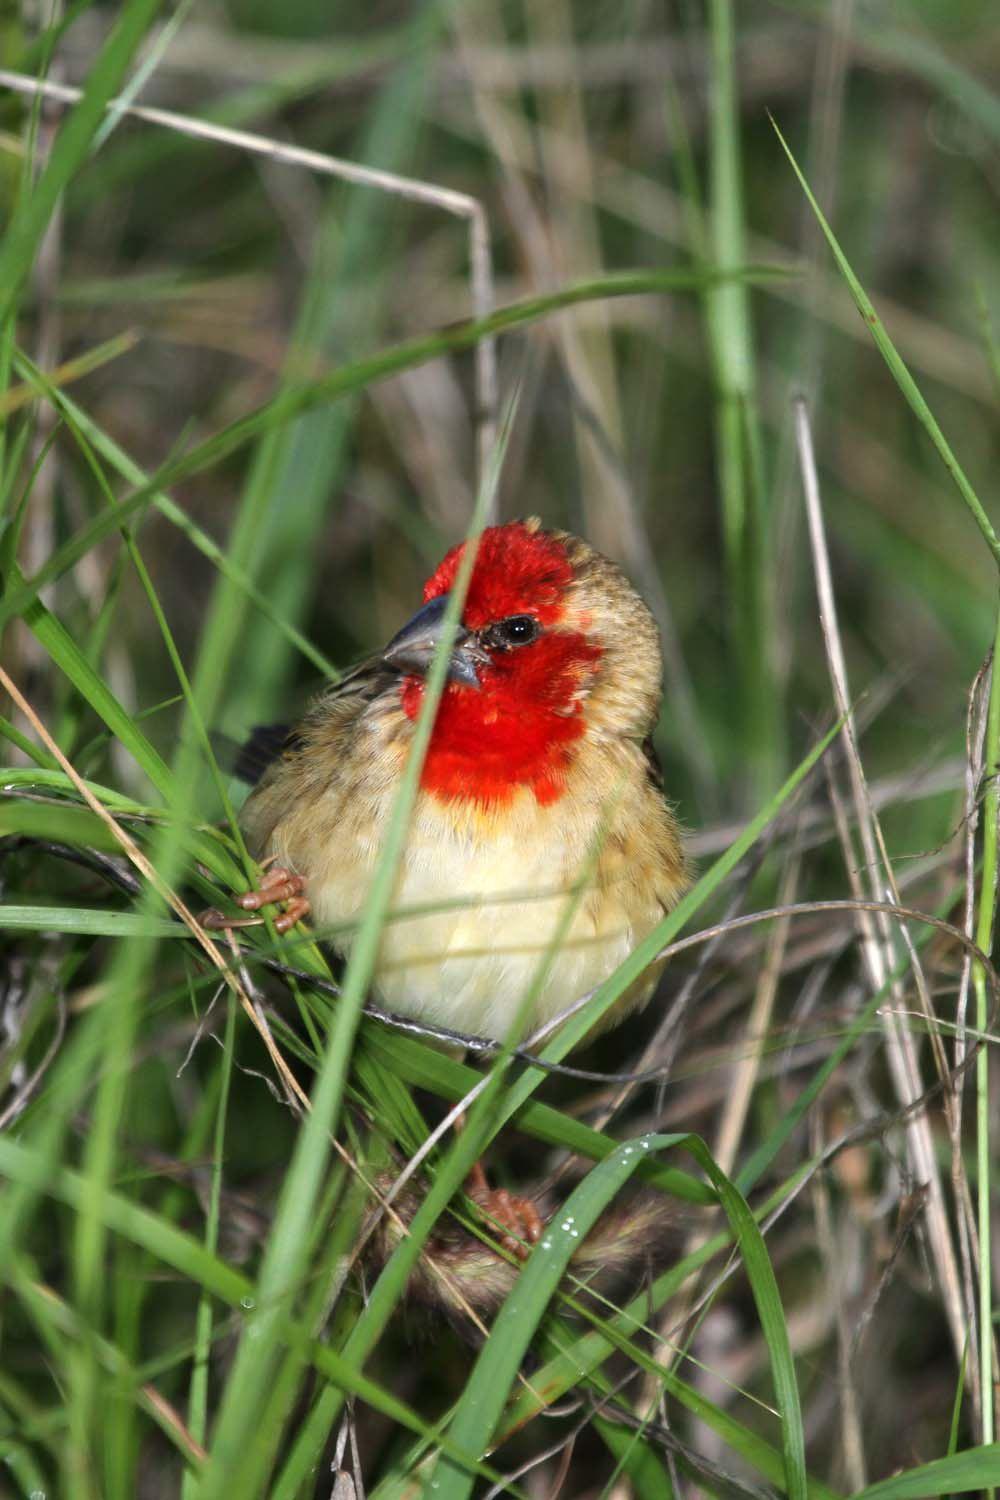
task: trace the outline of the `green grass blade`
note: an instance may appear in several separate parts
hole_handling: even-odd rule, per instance
[[[646,1151],[663,1149],[676,1143],[676,1137],[654,1137],[624,1143],[609,1157],[593,1169],[571,1195],[543,1232],[499,1314],[470,1374],[449,1429],[452,1440],[468,1452],[485,1452],[504,1408],[512,1384],[551,1299],[567,1271],[572,1254],[636,1168]],[[475,1476],[446,1458],[437,1464],[431,1486],[441,1500],[463,1500],[471,1491]]]
[[[193,859],[204,865],[218,882],[232,890],[246,889],[246,881],[242,871],[230,854],[227,836],[216,829],[181,827],[177,833],[182,846]],[[129,819],[142,819],[142,824],[129,828],[140,840],[146,831],[143,825],[148,824],[154,829],[171,815],[163,808],[138,802],[96,782],[82,778],[84,784],[110,813]],[[29,792],[48,791],[75,799],[78,791],[62,770],[10,768],[2,771],[4,789],[8,794],[23,789]],[[21,831],[41,837],[58,837],[58,826],[47,822],[44,816],[51,805],[0,801],[0,825],[12,832]],[[107,830],[94,813],[74,802],[60,802],[53,813],[67,812],[67,831],[90,826],[75,822],[76,815],[86,812],[102,830],[95,847],[103,848]]]
[[[670,1479],[669,1473],[655,1448],[644,1441],[640,1432],[631,1430],[604,1417],[595,1417],[594,1427],[616,1460],[616,1468],[604,1490],[604,1496],[612,1493],[619,1476],[624,1475],[639,1500],[677,1500],[676,1493]]]
[[[748,268],[730,272],[685,269],[650,272],[625,272],[577,284],[557,292],[511,304],[488,317],[417,338],[378,353],[274,398],[178,457],[167,461],[131,496],[93,518],[55,552],[29,581],[11,589],[0,602],[0,628],[12,617],[24,612],[41,587],[63,574],[103,538],[110,535],[168,485],[201,472],[235,452],[256,437],[304,412],[444,355],[469,349],[484,338],[530,325],[561,310],[593,301],[652,292],[699,292],[711,284],[736,278],[765,279],[788,274],[781,268]]]
[[[259,589],[246,571],[168,495],[160,491],[151,496],[151,504],[185,535],[188,539],[270,622],[323,675],[335,680],[340,675],[333,663],[277,610],[269,596]],[[46,396],[86,440],[103,461],[120,476],[134,486],[147,486],[150,478],[131,457],[78,405],[63,390],[53,387],[43,374],[23,352],[18,351],[14,358],[15,369],[38,391]]]
[[[36,597],[30,600],[24,622],[55,663],[108,727],[117,740],[131,755],[161,795],[169,797],[172,787],[172,777],[164,761],[92,666],[74,639],[53,614]],[[12,575],[15,587],[23,581],[16,569]]]
[[[449,1432],[453,1441],[465,1450],[477,1453],[487,1448],[528,1345],[567,1266],[577,1240],[582,1238],[633,1171],[644,1151],[657,1151],[679,1146],[689,1151],[710,1178],[731,1225],[745,1265],[770,1353],[778,1410],[781,1416],[787,1491],[792,1500],[805,1500],[807,1489],[802,1422],[791,1349],[776,1282],[760,1232],[744,1199],[718,1168],[704,1144],[697,1136],[649,1136],[626,1144],[588,1175],[547,1227],[499,1315],[469,1379]],[[474,1476],[445,1458],[439,1462],[434,1486],[442,1500],[462,1500],[471,1492]]]
[[[217,1254],[220,1222],[220,1207],[228,1110],[235,1044],[236,1000],[231,992],[227,998],[227,1015],[223,1046],[223,1058],[215,1129],[211,1187],[205,1227],[205,1248],[211,1254]],[[188,1428],[194,1441],[204,1447],[208,1426],[209,1371],[214,1310],[210,1296],[203,1291],[196,1314],[196,1344],[188,1400]],[[182,1500],[191,1500],[195,1492],[191,1474],[185,1474],[182,1489]]]
[[[986,1444],[910,1469],[855,1493],[851,1500],[922,1500],[941,1496],[944,1492],[963,1493],[980,1490],[1000,1484],[1000,1444]]]
[[[28,275],[40,243],[59,199],[83,162],[103,118],[106,106],[118,87],[130,63],[160,8],[160,0],[125,0],[100,53],[89,68],[83,96],[60,128],[40,179],[11,222],[0,246],[0,323],[8,317],[20,287]]]
[[[251,568],[267,565],[269,594],[280,615],[298,627],[303,622],[317,582],[318,542],[331,521],[331,497],[339,493],[357,411],[357,399],[338,403],[334,410],[306,412],[292,425],[266,435],[254,459],[236,530],[249,529]],[[319,248],[302,302],[287,361],[286,389],[296,386],[301,369],[331,363],[345,364],[376,342],[386,317],[386,296],[392,277],[393,232],[402,205],[390,193],[332,185],[317,239]],[[442,0],[416,8],[400,62],[377,92],[370,116],[349,155],[371,167],[398,174],[408,172],[419,144],[428,67],[446,16]],[[265,721],[273,712],[290,669],[288,643],[255,618],[245,623],[240,599],[233,599],[230,626],[255,664],[255,672],[235,674],[220,721],[235,727]]]
[[[148,937],[165,938],[189,936],[188,929],[181,923],[129,913],[82,908],[6,904],[0,904],[0,930],[21,931],[58,932],[96,937],[102,936],[120,938]]]
[[[749,287],[743,279],[729,279],[707,288],[703,299],[715,389],[715,447],[727,565],[731,640],[740,665],[744,730],[741,760],[750,767],[757,796],[766,795],[776,782],[779,711],[767,601],[771,595],[765,571],[768,565],[766,491],[755,395],[756,379]],[[731,272],[745,261],[746,238],[739,103],[736,73],[734,7],[731,0],[711,0],[708,11],[711,46],[710,142],[710,256],[717,271]]]
[[[340,1006],[349,998],[352,1006],[360,1005],[360,996],[349,991],[353,972],[363,988],[370,982],[382,926],[390,908],[395,877],[440,694],[444,686],[448,655],[476,557],[475,545],[493,505],[503,455],[508,441],[515,403],[510,404],[481,486],[464,553],[449,598],[440,643],[426,681],[422,705],[393,811],[394,823],[387,832],[363,920],[345,977]],[[433,1226],[463,1182],[488,1137],[483,1125],[483,1099],[479,1099],[462,1132],[453,1142],[430,1189],[409,1224],[408,1231],[382,1271],[344,1347],[344,1354],[362,1367],[406,1290],[410,1273]],[[299,1435],[276,1485],[279,1494],[294,1494],[310,1471],[320,1446],[343,1401],[339,1392],[323,1392]],[[487,1087],[495,1091],[500,1079],[494,1072]]]
[[[1000,541],[972,485],[965,474],[915,381],[891,340],[869,297],[854,272],[831,227],[822,212],[796,159],[773,118],[772,125],[832,252],[837,265],[878,349],[907,402],[938,452],[996,561],[1000,568]]]
[[[88,808],[39,802],[17,801],[8,797],[0,801],[0,837],[16,835],[111,853],[120,853],[120,845],[97,815]]]
[[[201,1286],[234,1309],[244,1309],[253,1303],[254,1282],[207,1250],[199,1241],[124,1195],[109,1191],[103,1197],[100,1210],[106,1227],[144,1249],[194,1283]],[[283,1336],[294,1348],[305,1344],[314,1365],[326,1378],[422,1438],[433,1437],[464,1463],[467,1456],[457,1452],[449,1439],[440,1437],[407,1406],[363,1375],[328,1346],[315,1341],[290,1318],[283,1324]],[[89,1184],[83,1174],[62,1167],[54,1170],[42,1154],[6,1136],[0,1138],[0,1176],[52,1196],[78,1212],[86,1205]],[[491,1469],[468,1456],[468,1460],[484,1477],[497,1478]]]
[[[425,681],[423,699],[363,915],[344,976],[328,1046],[313,1089],[310,1112],[302,1126],[284,1183],[260,1273],[254,1320],[240,1346],[223,1401],[204,1481],[199,1491],[200,1500],[225,1500],[229,1475],[255,1425],[275,1363],[281,1322],[301,1284],[310,1227],[329,1149],[329,1133],[336,1128],[361,1009],[374,969],[382,928],[389,912],[412,809],[416,800],[423,761],[446,680],[449,659],[475,557],[475,546],[495,494],[509,429],[509,416],[481,488],[467,538],[467,544],[442,624],[441,639]]]

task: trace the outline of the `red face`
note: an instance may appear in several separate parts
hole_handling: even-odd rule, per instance
[[[581,693],[593,677],[602,651],[580,631],[563,625],[567,590],[574,575],[563,543],[520,522],[487,529],[481,538],[461,620],[482,653],[478,687],[449,680],[442,699],[422,774],[423,787],[443,797],[498,803],[509,800],[521,786],[529,786],[540,804],[554,802],[562,793],[574,746],[584,729]],[[450,550],[424,588],[425,602],[441,596],[452,588],[465,544]],[[424,679],[408,675],[402,685],[403,708],[412,719],[418,713]]]

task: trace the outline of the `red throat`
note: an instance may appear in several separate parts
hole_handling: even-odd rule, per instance
[[[520,613],[530,613],[544,626],[543,633],[531,644],[496,656],[492,665],[481,669],[479,689],[450,681],[443,695],[422,774],[422,786],[441,797],[497,804],[509,801],[521,787],[528,787],[540,804],[552,803],[562,794],[575,745],[584,732],[582,693],[594,675],[602,651],[580,632],[558,629],[566,590],[574,571],[561,541],[520,522],[488,529],[482,536],[463,614],[463,623],[472,630]],[[458,546],[447,555],[425,587],[425,601],[438,597],[452,587],[463,549]],[[402,704],[409,718],[415,718],[423,697],[423,679],[409,676],[402,684]]]

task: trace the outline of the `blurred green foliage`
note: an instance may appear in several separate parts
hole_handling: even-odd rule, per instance
[[[501,387],[522,391],[498,509],[582,532],[624,564],[656,611],[668,650],[660,744],[669,791],[706,867],[835,719],[791,432],[791,397],[804,391],[812,414],[840,620],[866,771],[885,807],[885,837],[908,902],[949,916],[962,900],[966,695],[993,639],[997,577],[988,550],[858,316],[767,117],[778,121],[848,257],[989,513],[997,514],[999,15],[989,0],[641,5],[539,0],[505,4],[230,0],[191,8],[158,59],[139,102],[266,137],[269,156],[125,117],[95,151],[87,121],[13,93],[0,99],[0,188],[8,300],[22,293],[0,341],[2,384],[32,379],[21,350],[49,372],[127,332],[134,338],[67,390],[75,406],[40,399],[7,419],[0,442],[0,560],[12,588],[164,464],[266,404],[377,351],[473,317],[467,222],[451,212],[280,159],[290,144],[474,197],[485,211],[499,305],[625,269],[706,273],[695,291],[585,302],[501,338]],[[246,1443],[247,1493],[292,1500],[337,1439],[323,1424],[342,1392],[336,1361],[373,1326],[351,1281],[318,1356],[307,1343],[366,1206],[316,1147],[309,1243],[282,1247],[308,1265],[292,1336],[268,1323],[274,1381],[232,1356],[260,1263],[302,1129],[262,1080],[272,1064],[241,1012],[223,1054],[226,1003],[197,951],[153,928],[100,859],[116,846],[49,761],[28,775],[32,728],[4,702],[5,763],[0,801],[1,1080],[10,1103],[0,1246],[9,1251],[0,1381],[0,1445],[19,1493],[154,1499],[179,1493],[187,1436],[240,1435],[242,1392],[260,1404],[259,1444]],[[180,481],[61,575],[2,637],[0,659],[74,764],[197,907],[248,873],[201,734],[295,716],[319,681],[296,630],[343,668],[385,640],[412,611],[426,573],[468,526],[478,486],[475,360],[469,351],[431,361],[280,423]],[[921,1230],[906,1216],[915,1185],[899,1135],[886,1132],[838,1157],[810,1200],[795,1176],[828,1139],[896,1103],[849,919],[826,916],[795,928],[763,1039],[743,1029],[770,951],[764,929],[741,934],[708,961],[662,1089],[645,1087],[599,1136],[615,1087],[554,1079],[494,1150],[503,1180],[535,1182],[570,1150],[597,1158],[636,1128],[716,1133],[742,1061],[763,1048],[732,1175],[784,1212],[765,1238],[787,1319],[814,1495],[861,1491],[847,1436],[844,1359],[854,1382],[869,1478],[944,1455],[959,1372]],[[588,1423],[568,1461],[567,1495],[596,1494],[622,1462],[639,1496],[727,1491],[730,1472],[782,1484],[769,1352],[742,1274],[682,1327],[701,1364],[678,1361],[637,1445]],[[462,1395],[472,1359],[440,1326],[413,1342],[414,1314],[390,1322],[364,1371],[382,1390],[356,1406],[365,1478],[379,1496],[415,1494],[433,1427]],[[374,1161],[413,1143],[474,1077],[453,1060],[365,1024],[337,1140]],[[0,4],[0,64],[88,87],[114,21],[135,21],[139,7],[78,3],[48,17]],[[801,829],[786,823],[742,900],[846,895],[851,883],[816,782]],[[601,1334],[561,1316],[542,1323],[536,1351],[562,1395],[599,1342],[649,1378],[637,1307]],[[305,980],[295,996],[267,989],[268,1025],[308,1091],[334,1006]],[[487,1461],[512,1471],[578,1420],[566,1411],[515,1436]],[[648,1017],[606,1040],[586,1067],[631,1067],[649,1033]],[[929,974],[944,1016],[953,1016],[960,962],[930,945]],[[93,95],[95,119],[134,66],[122,45]],[[944,1478],[956,1492],[996,1477],[981,1457]],[[750,263],[782,273],[718,286],[707,273]],[[665,992],[676,999],[694,964],[672,964]],[[961,1408],[961,1446],[978,1435],[971,1398]],[[609,1391],[592,1359],[581,1400]],[[50,847],[59,840],[90,851],[82,868]],[[100,935],[128,912],[132,945]],[[27,219],[47,182],[55,212]],[[40,932],[23,908],[42,905],[52,926]],[[683,1227],[682,1249],[718,1269]],[[822,1214],[832,1215],[832,1245],[817,1247]],[[196,1452],[183,1500],[200,1494]]]

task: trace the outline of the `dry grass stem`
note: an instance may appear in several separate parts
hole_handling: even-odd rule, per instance
[[[877,898],[881,893],[880,868],[895,896],[895,884],[871,802],[857,744],[843,648],[838,623],[808,411],[803,399],[795,403],[796,431],[821,622],[837,709],[844,718],[842,739],[850,775],[855,814],[872,895]],[[918,1182],[928,1186],[926,1223],[957,1362],[961,1364],[967,1347],[970,1310],[963,1305],[963,1289],[929,1121],[923,1114],[909,1118],[906,1135],[912,1166]],[[910,1031],[889,1013],[885,1018],[888,1057],[900,1103],[910,1107],[922,1092],[916,1048]],[[879,917],[879,938],[870,932],[863,946],[873,987],[880,990],[888,981],[894,968],[891,930],[885,916]],[[902,995],[898,985],[893,985],[894,1007],[902,1008]]]
[[[468,225],[471,299],[476,318],[488,316],[495,308],[494,280],[488,221],[481,202],[468,194],[366,166],[248,132],[155,107],[134,105],[118,98],[108,103],[109,116],[126,116],[197,139],[238,149],[277,163],[303,168],[316,174],[379,190],[409,201],[435,207],[465,220]],[[499,394],[495,339],[485,338],[476,345],[476,424],[481,472],[496,441]],[[22,94],[37,95],[66,104],[79,102],[82,89],[0,68],[0,85]]]
[[[734,1071],[716,1138],[715,1157],[724,1172],[731,1174],[745,1129],[746,1119],[761,1063],[761,1043],[768,1035],[783,965],[791,918],[786,917],[776,921],[769,936],[763,964],[745,1026],[743,1056]],[[794,905],[800,870],[800,859],[793,848],[782,873],[778,905],[784,907]]]
[[[862,1490],[867,1482],[860,1405],[851,1362],[852,1340],[849,1323],[850,1277],[857,1269],[857,1253],[846,1262],[844,1250],[844,1233],[835,1227],[828,1183],[825,1173],[816,1172],[811,1184],[817,1243],[824,1270],[824,1279],[834,1301],[837,1338],[838,1380],[838,1402],[840,1410],[842,1460],[848,1486],[853,1491]],[[815,1113],[810,1120],[812,1154],[817,1158],[824,1153],[819,1119]],[[856,1232],[852,1237],[855,1253],[858,1239]]]

